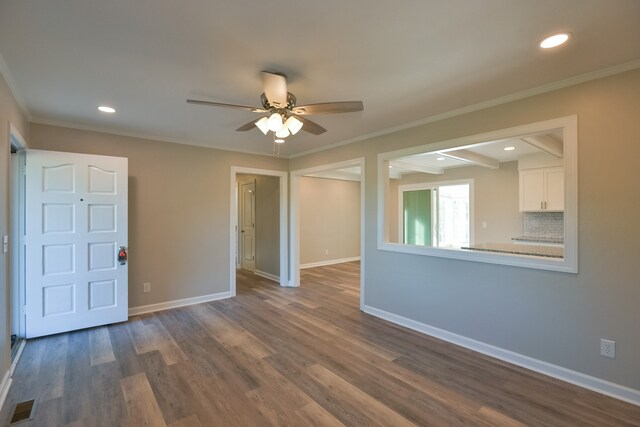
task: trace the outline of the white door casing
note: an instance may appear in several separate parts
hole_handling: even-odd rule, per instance
[[[127,215],[128,163],[125,158],[32,150],[27,151],[26,177],[26,305],[26,333],[29,338],[128,320],[128,264],[121,265],[117,260],[119,246],[127,247],[128,233]]]
[[[255,180],[239,183],[240,203],[240,228],[241,250],[241,267],[252,272],[255,272],[255,189],[256,185]]]

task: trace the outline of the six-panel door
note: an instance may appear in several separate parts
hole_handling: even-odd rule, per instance
[[[117,263],[117,253],[120,246],[127,246],[127,159],[123,158],[31,150],[27,154],[26,181],[26,312],[26,332],[28,338],[128,320],[128,300],[127,265]]]

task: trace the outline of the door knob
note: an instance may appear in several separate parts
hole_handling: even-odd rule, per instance
[[[128,257],[128,252],[126,247],[124,246],[120,246],[118,250],[118,252],[117,259],[120,265],[125,265],[127,261]]]

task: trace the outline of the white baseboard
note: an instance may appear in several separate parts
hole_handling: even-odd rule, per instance
[[[355,261],[360,261],[361,257],[357,256],[358,257],[353,257],[338,259],[324,261],[302,264],[300,264],[300,269],[303,269],[330,265],[343,263]]]
[[[469,349],[525,368],[605,395],[636,405],[640,406],[640,390],[634,389],[591,376],[556,365],[469,338],[395,314],[373,307],[364,305],[364,312],[388,321]]]
[[[10,371],[9,371],[11,376],[12,376],[14,371],[21,356],[23,351],[26,344],[26,340],[22,339],[20,343],[20,347],[19,347],[15,357],[11,364]]]
[[[10,374],[11,372],[9,369],[5,374],[2,380],[2,382],[0,382],[0,410],[2,409],[10,387],[12,382],[12,379]]]
[[[280,281],[280,277],[269,273],[258,270],[255,270],[254,273],[255,274],[257,275],[268,279],[279,283]]]
[[[129,316],[133,316],[153,312],[175,308],[197,304],[212,301],[229,298],[233,295],[228,291],[224,292],[176,300],[154,304],[129,308],[128,312]]]

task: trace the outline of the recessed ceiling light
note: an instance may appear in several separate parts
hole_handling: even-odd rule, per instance
[[[513,146],[509,146],[507,147],[506,148],[505,146],[504,151],[511,151],[515,150],[515,147]]]
[[[542,40],[539,44],[540,47],[544,49],[554,48],[563,44],[569,39],[569,33],[560,33],[548,37]]]
[[[117,111],[113,108],[108,106],[100,106],[99,105],[98,110],[105,113],[109,113],[111,114],[116,112]]]
[[[387,166],[390,168],[393,168],[393,166],[391,165]]]
[[[445,160],[445,157],[439,157],[435,160],[441,161]]]

